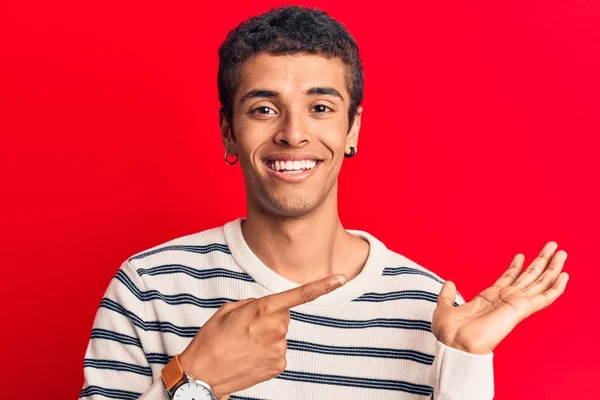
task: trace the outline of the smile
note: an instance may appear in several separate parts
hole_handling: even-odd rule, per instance
[[[297,182],[305,179],[311,175],[320,164],[320,161],[307,159],[308,160],[268,160],[264,162],[269,172],[276,177],[287,182]]]
[[[272,170],[276,171],[280,171],[283,173],[297,173],[314,168],[319,161],[313,160],[297,160],[293,161],[275,160],[270,160],[266,162],[268,167]]]

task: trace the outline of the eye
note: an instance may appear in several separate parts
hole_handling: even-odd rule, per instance
[[[312,108],[318,113],[324,113],[332,111],[328,106],[322,105],[317,105]]]
[[[261,106],[256,108],[251,111],[252,114],[258,114],[263,115],[274,114],[275,112],[273,109],[267,106]]]

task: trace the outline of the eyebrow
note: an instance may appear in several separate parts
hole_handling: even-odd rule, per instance
[[[314,87],[309,89],[306,92],[307,95],[329,95],[340,98],[343,102],[345,100],[339,91],[332,87]]]
[[[279,97],[280,93],[276,91],[272,90],[264,89],[253,89],[246,93],[240,100],[240,104],[250,99],[255,98],[275,98]],[[345,100],[339,91],[332,87],[312,87],[305,92],[305,94],[310,96],[319,95],[328,95],[340,98],[343,102]]]
[[[246,93],[240,100],[240,104],[246,101],[247,100],[254,98],[270,98],[277,97],[279,96],[279,92],[271,90],[259,89],[253,89]]]

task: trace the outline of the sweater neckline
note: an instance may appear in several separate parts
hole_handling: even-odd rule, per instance
[[[315,300],[299,307],[328,306],[348,302],[370,291],[376,291],[385,266],[384,260],[387,249],[383,243],[370,234],[363,231],[346,229],[347,232],[368,241],[369,245],[369,253],[365,265],[359,274],[343,286],[322,296]],[[271,293],[277,293],[294,288],[300,285],[281,276],[262,262],[249,247],[243,236],[241,227],[242,221],[246,218],[238,218],[227,223],[223,227],[225,241],[236,263],[250,275],[256,282],[264,287]]]

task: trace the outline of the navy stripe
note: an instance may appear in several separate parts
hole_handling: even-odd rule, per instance
[[[144,258],[149,256],[155,254],[166,251],[182,251],[203,254],[209,253],[213,251],[219,251],[227,254],[231,254],[231,253],[226,244],[213,243],[215,244],[203,245],[170,245],[166,246],[156,249],[147,251],[133,256],[129,258],[129,261]]]
[[[148,275],[152,276],[179,273],[185,274],[198,279],[207,279],[219,277],[237,279],[249,282],[255,282],[253,278],[249,275],[247,273],[234,271],[222,268],[202,269],[198,269],[180,264],[167,264],[148,268],[140,268],[136,270],[140,276],[144,275]]]
[[[429,385],[421,385],[408,382],[383,379],[378,379],[342,376],[336,375],[329,375],[296,371],[290,371],[286,370],[276,378],[280,379],[304,382],[316,383],[332,385],[358,387],[362,388],[379,389],[401,391],[413,394],[424,395],[431,395],[433,388]]]
[[[139,300],[143,301],[160,300],[170,305],[191,304],[203,308],[218,308],[226,302],[233,302],[237,300],[227,298],[219,298],[201,299],[189,294],[185,293],[174,295],[165,295],[156,290],[140,291],[122,269],[121,271],[120,269],[114,277],[126,286]]]
[[[396,300],[403,299],[417,299],[429,301],[433,302],[437,302],[437,298],[438,296],[434,293],[429,292],[420,290],[405,290],[401,291],[382,293],[375,293],[373,292],[364,294],[353,301],[380,302]]]
[[[84,361],[84,368],[86,367],[100,369],[105,369],[130,372],[151,377],[152,373],[150,367],[146,367],[114,360],[90,359],[86,358]]]
[[[301,313],[294,311],[290,311],[291,319],[302,322],[318,325],[344,329],[360,329],[376,327],[403,329],[416,329],[431,332],[431,322],[423,320],[400,319],[390,318],[378,318],[367,320],[348,320],[310,315]]]
[[[416,329],[431,332],[431,322],[420,320],[396,319],[388,319],[380,318],[369,320],[345,320],[315,316],[299,313],[294,311],[290,311],[293,320],[324,326],[347,329],[361,329],[373,327],[379,327],[403,329]],[[132,312],[122,307],[121,305],[110,299],[104,298],[99,306],[112,310],[125,316],[131,320],[133,324],[146,331],[156,331],[172,333],[182,337],[194,337],[201,327],[179,327],[169,322],[157,321],[144,321]]]
[[[430,273],[419,270],[414,268],[406,267],[385,267],[382,274],[384,276],[393,276],[405,274],[419,275],[428,277],[439,283],[443,285],[444,282],[434,275]],[[465,298],[460,294],[457,290],[457,297]],[[460,306],[456,301],[452,304],[456,307]]]
[[[191,304],[203,308],[218,308],[226,302],[233,302],[237,300],[226,298],[216,298],[202,299],[186,293],[174,295],[165,295],[156,290],[141,291],[126,274],[123,270],[119,270],[115,276],[115,278],[125,285],[139,300],[143,301],[160,300],[170,305]]]
[[[157,300],[161,300],[168,304],[174,305],[183,304],[192,304],[198,307],[205,308],[220,308],[224,303],[231,302],[236,300],[224,297],[219,298],[203,299],[198,298],[186,293],[174,295],[165,295],[156,290],[151,290],[143,292],[139,290],[123,270],[119,270],[115,277],[122,283],[139,299],[143,301]],[[377,302],[405,299],[411,299],[424,300],[437,303],[437,294],[420,290],[405,290],[405,291],[385,293],[367,293],[352,301]],[[455,307],[459,305],[455,302]]]
[[[146,357],[149,363],[154,364],[162,364],[166,365],[172,358],[174,356],[167,355],[169,354],[157,353],[148,353],[147,352]]]
[[[444,282],[435,276],[431,274],[414,268],[406,267],[386,267],[383,271],[382,275],[387,276],[394,276],[404,274],[412,274],[425,276],[436,281],[437,282],[443,284]]]
[[[396,359],[402,359],[409,360],[428,365],[432,365],[435,356],[412,350],[365,347],[332,346],[287,339],[287,346],[288,350],[310,352],[322,354],[379,358]],[[147,353],[146,358],[150,364],[166,364],[171,360],[173,356],[161,353]]]
[[[403,391],[409,393],[423,395],[431,395],[433,391],[432,387],[425,385],[420,385],[402,381],[341,376],[337,375],[329,375],[286,370],[276,378],[286,380],[295,381],[364,388]],[[101,395],[109,398],[127,400],[136,400],[143,394],[141,393],[113,389],[109,389],[97,386],[88,386],[81,391],[80,397],[86,397],[94,395]],[[261,400],[261,399],[231,395],[230,400]]]
[[[384,293],[366,293],[352,301],[359,302],[381,302],[399,300],[408,299],[423,300],[432,302],[437,304],[438,295],[434,293],[420,290],[403,290],[405,291],[400,291]],[[458,306],[458,303],[454,302],[454,307]]]
[[[96,395],[100,395],[109,398],[113,399],[126,400],[134,400],[139,399],[142,393],[114,389],[110,389],[98,386],[93,385],[87,387],[82,390],[80,394],[80,398]]]
[[[426,354],[421,352],[409,350],[367,347],[356,347],[332,346],[287,339],[287,346],[288,350],[294,350],[334,355],[347,356],[369,357],[376,358],[401,359],[409,360],[429,365],[433,364],[434,356]]]
[[[142,347],[141,342],[138,338],[115,332],[108,330],[97,328],[93,328],[91,335],[91,339],[101,339],[112,340],[123,344],[134,345],[141,348]]]
[[[373,327],[378,327],[404,329],[416,329],[431,332],[431,325],[430,321],[419,320],[384,318],[379,318],[368,320],[346,320],[305,314],[294,311],[290,311],[292,320],[323,326],[346,329],[361,329]],[[234,302],[234,299],[222,298],[201,299],[189,294],[169,295],[164,295],[155,290],[147,291],[140,291],[123,271],[119,270],[115,277],[121,282],[141,301],[148,301],[156,299],[161,300],[171,305],[190,304],[204,308],[218,308],[226,302]]]
[[[145,321],[132,312],[126,309],[119,304],[112,300],[105,297],[101,302],[100,307],[105,308],[123,315],[132,321],[133,324],[146,331],[157,331],[165,333],[172,333],[182,337],[189,337],[193,338],[201,327],[195,327],[191,326],[187,327],[179,327],[169,322],[157,321]]]
[[[231,400],[264,400],[264,399],[249,397],[240,396],[232,395],[228,398]]]

